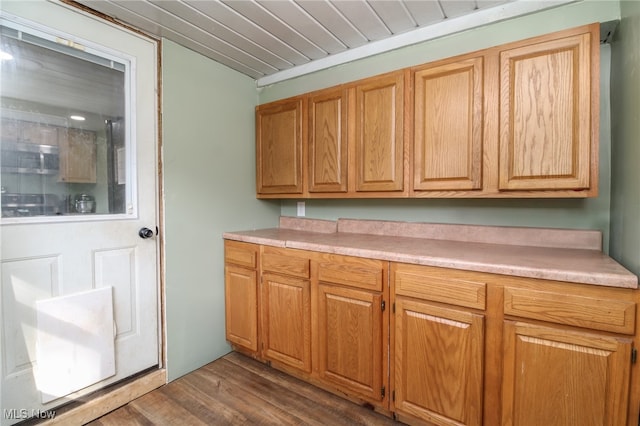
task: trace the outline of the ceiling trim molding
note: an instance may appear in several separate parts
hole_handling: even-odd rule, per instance
[[[471,15],[467,15],[449,19],[426,27],[377,41],[355,48],[285,70],[256,79],[257,87],[263,87],[343,64],[411,45],[489,24],[571,3],[579,2],[584,0],[544,0],[542,1],[522,1],[512,2],[475,12]]]

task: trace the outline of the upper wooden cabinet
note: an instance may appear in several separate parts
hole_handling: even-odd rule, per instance
[[[63,182],[72,183],[96,183],[97,175],[96,167],[97,159],[96,132],[88,131],[70,128],[58,128],[58,135],[60,170],[59,180]]]
[[[258,194],[303,194],[303,98],[295,98],[257,107],[256,112],[256,130],[257,190]]]
[[[483,57],[475,57],[455,62],[425,66],[413,71],[414,103],[413,128],[414,134],[413,170],[414,177],[413,186],[414,190],[475,190],[481,188],[482,183]]]
[[[345,88],[321,92],[309,98],[309,192],[347,192],[348,142],[348,123],[347,119],[348,109],[347,102],[348,92]]]
[[[596,129],[598,105],[596,96],[592,96],[592,85],[597,86],[599,82],[597,70],[592,68],[592,62],[598,59],[598,45],[592,47],[593,40],[598,41],[598,37],[587,32],[501,51],[500,56],[500,156],[499,189],[504,190],[527,190],[586,189],[590,187],[590,166],[592,138],[597,138]]]
[[[367,80],[356,86],[356,93],[355,106],[356,111],[355,128],[355,153],[356,191],[360,192],[393,191],[402,191],[404,183],[404,138],[403,122],[404,100],[404,74],[399,72],[389,75]]]
[[[392,198],[396,197],[551,198],[596,197],[598,192],[599,108],[599,27],[597,23],[526,40],[515,42],[334,87],[257,107],[258,198]],[[302,123],[299,112],[308,104],[309,118]]]
[[[58,181],[66,183],[97,183],[97,135],[94,131],[63,127],[49,124],[11,119],[2,119],[0,126],[0,137],[7,146],[7,151],[12,151],[47,154],[52,161],[39,159],[39,167],[21,167],[19,173],[53,174],[58,172]],[[16,163],[14,170],[19,167]]]

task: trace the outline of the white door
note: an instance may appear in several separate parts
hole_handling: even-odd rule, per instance
[[[34,415],[39,416],[61,404],[159,364],[159,316],[157,210],[157,43],[55,1],[4,1],[0,3],[2,23],[0,85],[2,120],[0,127],[2,206],[0,226],[1,409],[1,425],[12,424]],[[104,371],[99,382],[71,390],[69,395],[45,395],[40,385],[44,368],[55,354],[39,350],[45,347],[43,330],[52,325],[62,325],[60,337],[80,348],[95,331],[84,318],[63,319],[70,312],[42,313],[42,301],[56,303],[66,297],[106,287],[110,288],[114,326],[115,351],[96,350],[88,361],[99,368],[101,360],[115,357],[115,374]],[[74,121],[69,115],[84,115],[84,121]],[[82,371],[69,371],[70,375],[83,375]]]

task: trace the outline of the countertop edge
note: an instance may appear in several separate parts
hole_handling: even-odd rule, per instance
[[[491,262],[489,263],[429,255],[423,255],[405,252],[374,249],[358,246],[337,245],[318,242],[303,238],[295,239],[290,236],[276,237],[254,235],[257,231],[223,232],[224,239],[264,245],[276,247],[315,251],[333,254],[373,258],[373,259],[447,268],[537,279],[542,279],[619,288],[638,289],[638,277],[625,269],[620,264],[621,273],[600,272],[596,274],[588,272],[581,272],[571,268],[557,269],[541,268],[524,265]],[[313,236],[314,232],[297,231],[302,236],[309,235]],[[277,229],[260,230],[277,234],[281,230]],[[585,249],[585,253],[594,251]]]

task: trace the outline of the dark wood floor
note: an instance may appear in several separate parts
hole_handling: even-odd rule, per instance
[[[245,356],[234,352],[133,401],[126,405],[88,424],[92,426],[151,425],[235,425],[239,424],[260,425],[400,425],[400,423],[287,375]]]

